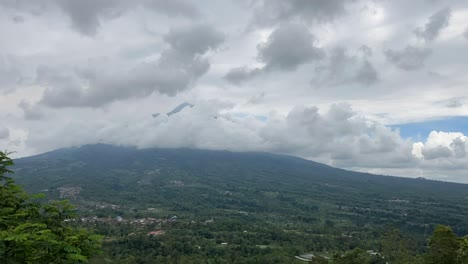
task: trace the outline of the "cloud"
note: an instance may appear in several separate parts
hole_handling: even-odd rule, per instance
[[[179,0],[173,0],[169,1],[161,0],[147,0],[143,2],[145,7],[147,7],[157,12],[161,12],[166,14],[169,16],[180,16],[195,19],[201,15],[199,9],[191,1]]]
[[[265,92],[260,92],[262,93],[253,96],[246,102],[249,104],[258,104],[262,102],[263,101],[264,101],[266,94]]]
[[[125,7],[123,4],[124,2],[120,0],[113,1],[105,0],[82,0],[78,1],[70,0],[60,0],[55,2],[70,18],[72,27],[82,34],[92,36],[96,34],[102,20],[117,17],[124,11]]]
[[[43,111],[39,105],[33,105],[30,103],[24,100],[22,100],[17,106],[23,110],[24,118],[27,120],[39,120],[43,118],[45,116],[44,115]]]
[[[257,8],[254,16],[253,23],[260,26],[271,26],[279,23],[293,21],[298,21],[308,23],[313,23],[317,22],[319,23],[330,22],[346,13],[347,6],[356,1],[350,0],[317,0],[313,1],[293,0],[289,1],[275,0],[263,0]]]
[[[272,151],[310,157],[327,162],[336,166],[342,166],[346,167],[356,163],[363,167],[372,166],[387,167],[398,166],[406,166],[414,161],[405,141],[400,138],[398,132],[371,121],[355,113],[348,104],[335,104],[326,112],[320,115],[318,107],[297,107],[292,110],[283,121],[278,120],[272,121],[262,130],[261,134],[269,144]],[[373,162],[367,163],[370,159]]]
[[[373,51],[369,46],[365,45],[361,45],[361,47],[359,49],[365,57],[372,57],[373,55]]]
[[[468,26],[464,32],[464,34],[463,34],[466,39],[468,39]]]
[[[249,113],[239,115],[234,104],[215,100],[194,102],[194,107],[186,107],[175,115],[162,115],[152,118],[150,112],[135,111],[124,116],[116,116],[110,112],[111,117],[106,118],[97,110],[92,110],[96,115],[93,119],[82,116],[75,116],[71,119],[65,112],[55,118],[65,118],[67,125],[51,126],[44,122],[39,122],[29,131],[26,143],[30,148],[43,151],[62,147],[93,143],[104,143],[137,146],[141,148],[156,147],[188,147],[206,149],[241,151],[263,151],[300,156],[338,167],[371,171],[378,168],[380,173],[394,169],[415,168],[426,171],[437,170],[454,170],[458,168],[468,168],[466,137],[460,133],[432,132],[425,142],[414,142],[409,139],[403,139],[396,130],[367,118],[353,110],[350,105],[344,103],[331,105],[329,109],[320,109],[314,106],[294,106],[285,116],[273,112],[260,119]]]
[[[0,1],[0,6],[5,8],[12,9],[16,11],[20,11],[28,13],[35,15],[42,15],[50,6],[54,1],[53,0],[39,1],[16,0],[3,0],[5,1]]]
[[[22,81],[23,77],[21,72],[18,66],[18,62],[14,57],[10,56],[3,56],[0,53],[0,91],[11,91],[15,89],[17,85]]]
[[[266,42],[262,43],[257,46],[258,52],[258,60],[263,63],[265,63],[265,70],[282,70],[291,71],[296,69],[300,65],[311,61],[323,59],[325,53],[319,48],[315,46],[315,38],[306,27],[300,24],[289,24],[287,25],[283,25],[278,28],[271,34]]]
[[[360,67],[355,76],[354,79],[356,82],[367,85],[370,85],[378,81],[379,78],[377,70],[374,67],[368,60],[364,60],[361,67]]]
[[[358,84],[368,86],[378,82],[379,78],[379,74],[373,65],[368,59],[367,56],[373,52],[368,46],[364,52],[364,56],[350,55],[345,48],[339,47],[331,51],[325,63],[315,69],[315,75],[310,83],[316,87],[343,85]]]
[[[468,138],[461,133],[456,132],[452,132],[432,131],[429,135],[425,142],[418,142],[417,151],[417,156],[425,160],[429,160],[440,159],[447,160],[447,158],[462,159],[467,157],[468,145],[466,142]]]
[[[458,158],[463,158],[467,156],[468,146],[467,142],[466,141],[467,138],[465,137],[458,137],[454,139],[450,145],[455,157]]]
[[[199,17],[199,12],[195,5],[189,2],[182,0],[165,1],[163,0],[137,0],[133,1],[117,0],[82,0],[78,1],[70,0],[49,0],[37,2],[35,1],[14,1],[8,0],[0,2],[0,6],[13,9],[18,11],[32,14],[38,16],[47,16],[51,14],[56,10],[59,10],[68,17],[72,28],[83,35],[92,36],[96,35],[103,22],[120,17],[127,12],[138,7],[144,7],[145,9],[169,16],[179,16],[193,19]]]
[[[160,147],[191,147],[236,150],[270,151],[300,156],[344,168],[380,173],[418,176],[465,181],[468,169],[465,133],[442,144],[431,145],[434,139],[416,135],[421,129],[428,135],[432,127],[421,127],[423,123],[444,128],[445,133],[460,131],[460,123],[420,122],[454,116],[467,116],[468,110],[465,98],[467,79],[465,71],[468,60],[463,33],[467,26],[464,17],[468,2],[457,0],[447,10],[445,1],[434,1],[429,5],[423,1],[303,0],[219,1],[111,0],[45,0],[41,1],[3,0],[0,4],[0,32],[2,36],[0,58],[0,123],[8,127],[10,136],[1,143],[23,156],[66,146],[99,142]],[[169,117],[165,114],[183,101],[195,104]],[[402,128],[403,139],[391,124],[413,124],[411,132]],[[348,102],[354,108],[341,104],[329,106],[337,102]]]
[[[25,19],[24,21],[24,17],[17,15],[16,15],[12,17],[12,21],[17,24],[19,24],[24,23]]]
[[[444,146],[435,146],[437,147],[427,148],[423,148],[422,150],[422,154],[424,158],[424,159],[429,160],[439,158],[446,158],[451,157],[452,153],[452,152],[448,147]]]
[[[225,79],[233,84],[238,85],[242,84],[244,82],[254,78],[259,75],[263,72],[261,68],[259,68],[249,69],[248,67],[242,66],[244,67],[240,67],[234,68],[230,70],[225,74],[224,79]]]
[[[217,48],[224,40],[224,35],[215,29],[211,26],[207,25],[195,25],[195,26],[179,28],[171,30],[169,32],[164,38],[166,42],[170,45],[173,50],[179,52],[182,56],[186,56],[201,55],[207,52],[208,50]]]
[[[235,84],[238,84],[257,76],[262,73],[274,71],[294,71],[301,65],[311,62],[320,60],[324,58],[325,54],[323,50],[316,46],[316,39],[304,25],[300,24],[284,24],[274,30],[270,35],[266,41],[257,45],[257,60],[265,65],[263,67],[250,69],[246,67],[240,67],[232,69],[225,75],[225,79]]]
[[[9,137],[10,133],[9,129],[0,125],[0,139],[8,139]]]
[[[193,25],[193,26],[171,30],[164,38],[169,47],[162,52],[158,60],[154,62],[143,62],[129,69],[122,67],[115,72],[106,68],[108,61],[104,60],[100,65],[89,65],[81,69],[72,69],[67,71],[62,69],[55,69],[48,67],[39,67],[37,74],[37,82],[46,87],[41,103],[51,107],[98,107],[116,101],[147,96],[155,92],[171,96],[190,88],[196,80],[206,73],[210,66],[208,59],[204,57],[208,51],[216,49],[224,40],[224,35],[210,26],[204,25]]]
[[[452,98],[445,100],[441,100],[436,102],[437,105],[443,105],[444,107],[451,108],[459,108],[463,106],[465,98],[463,97],[454,97],[456,98]]]
[[[39,133],[31,133],[28,144],[37,148],[78,145],[86,143],[100,142],[148,147],[191,147],[207,149],[222,149],[242,151],[267,151],[307,157],[339,166],[348,166],[353,163],[362,166],[376,166],[380,167],[407,166],[415,159],[411,154],[411,145],[401,139],[396,131],[358,115],[348,104],[335,104],[322,114],[317,107],[295,107],[285,116],[271,115],[261,120],[252,115],[237,115],[232,104],[218,101],[198,101],[191,107],[186,107],[175,115],[160,115],[156,118],[152,118],[148,115],[136,116],[120,122],[107,122],[101,119],[73,119],[65,126],[49,129],[50,135]],[[49,136],[58,139],[51,145],[45,145]]]
[[[389,49],[384,52],[387,61],[393,64],[397,67],[403,70],[410,71],[421,69],[424,65],[425,62],[432,52],[429,48],[417,47],[408,45],[404,49],[400,50],[395,50]]]
[[[419,27],[414,30],[415,35],[420,38],[424,39],[426,41],[432,41],[436,39],[440,33],[442,29],[448,27],[451,14],[451,9],[447,7],[442,9],[430,16],[427,22],[424,27]]]

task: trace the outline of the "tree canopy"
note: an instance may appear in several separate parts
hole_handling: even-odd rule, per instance
[[[44,195],[28,195],[8,174],[14,173],[10,168],[14,164],[8,153],[0,152],[0,258],[2,263],[73,263],[86,262],[89,257],[100,252],[101,237],[93,234],[88,230],[77,227],[74,223],[75,215],[73,207],[68,201],[54,201],[42,203],[37,200]]]

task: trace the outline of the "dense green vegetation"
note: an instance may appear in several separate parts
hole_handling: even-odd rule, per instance
[[[32,157],[17,160],[16,180],[24,185],[27,190],[34,193],[43,192],[51,199],[66,198],[76,205],[81,219],[77,224],[94,230],[104,236],[103,254],[91,260],[92,263],[304,263],[299,258],[312,258],[315,263],[427,263],[466,263],[467,239],[458,238],[468,234],[468,185],[407,178],[389,177],[347,171],[293,157],[263,153],[239,153],[182,149],[138,149],[103,145],[90,145],[78,148],[64,149]],[[156,230],[163,232],[153,236],[147,233]],[[449,262],[433,262],[442,259]]]
[[[13,165],[13,161],[4,153],[0,151],[0,263],[75,263],[87,261],[89,257],[99,252],[101,237],[94,235],[82,228],[77,227],[66,222],[74,217],[73,207],[66,201],[59,201],[47,203],[40,203],[33,200],[40,196],[30,196],[6,174],[13,172],[8,167]]]

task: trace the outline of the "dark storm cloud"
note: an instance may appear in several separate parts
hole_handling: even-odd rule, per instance
[[[204,25],[196,25],[172,30],[164,37],[169,47],[161,53],[160,58],[154,63],[142,63],[126,71],[121,69],[115,71],[106,69],[106,67],[87,67],[83,69],[67,71],[45,67],[38,68],[37,82],[46,87],[42,100],[42,103],[52,107],[83,106],[97,107],[118,100],[146,96],[156,92],[172,96],[191,87],[196,80],[207,72],[210,66],[208,59],[202,56],[210,50],[216,49],[224,40],[224,35],[210,26]]]
[[[264,72],[275,71],[293,71],[303,64],[323,59],[325,55],[324,51],[320,48],[316,46],[316,39],[304,25],[300,24],[286,24],[276,28],[264,43],[260,43],[257,47],[258,52],[257,56],[257,60],[265,65],[261,68],[250,69],[246,67],[240,67],[232,69],[225,75],[225,79],[235,84],[238,84],[254,77]]]
[[[415,29],[414,33],[419,37],[427,41],[431,41],[437,38],[440,33],[442,29],[446,28],[449,24],[449,22],[451,15],[451,9],[447,7],[442,9],[430,16],[427,22],[424,27],[420,27]]]
[[[430,49],[422,47],[417,47],[408,45],[404,49],[400,50],[395,50],[389,49],[384,52],[386,59],[397,67],[404,70],[409,71],[417,70],[423,67],[426,60],[432,52]]]
[[[355,1],[351,0],[291,0],[287,1],[279,0],[263,0],[261,3],[255,13],[253,23],[260,26],[271,26],[283,22],[287,22],[296,20],[307,23],[320,22],[329,22],[346,13],[346,6]]]

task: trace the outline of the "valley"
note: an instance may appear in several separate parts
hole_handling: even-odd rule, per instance
[[[372,252],[382,252],[382,241],[393,232],[401,232],[401,243],[405,243],[410,256],[425,252],[426,242],[436,225],[443,224],[451,227],[459,235],[468,235],[468,185],[415,179],[374,175],[343,170],[299,158],[265,153],[246,153],[185,149],[139,149],[106,145],[89,145],[78,148],[63,149],[41,155],[15,160],[16,180],[32,193],[44,192],[49,199],[69,199],[76,207],[80,215],[79,224],[94,230],[105,237],[104,244],[105,253],[95,263],[154,263],[149,260],[158,259],[158,263],[267,263],[298,263],[305,261],[294,257],[309,253],[327,257],[358,248]],[[156,236],[150,232],[160,232]]]

